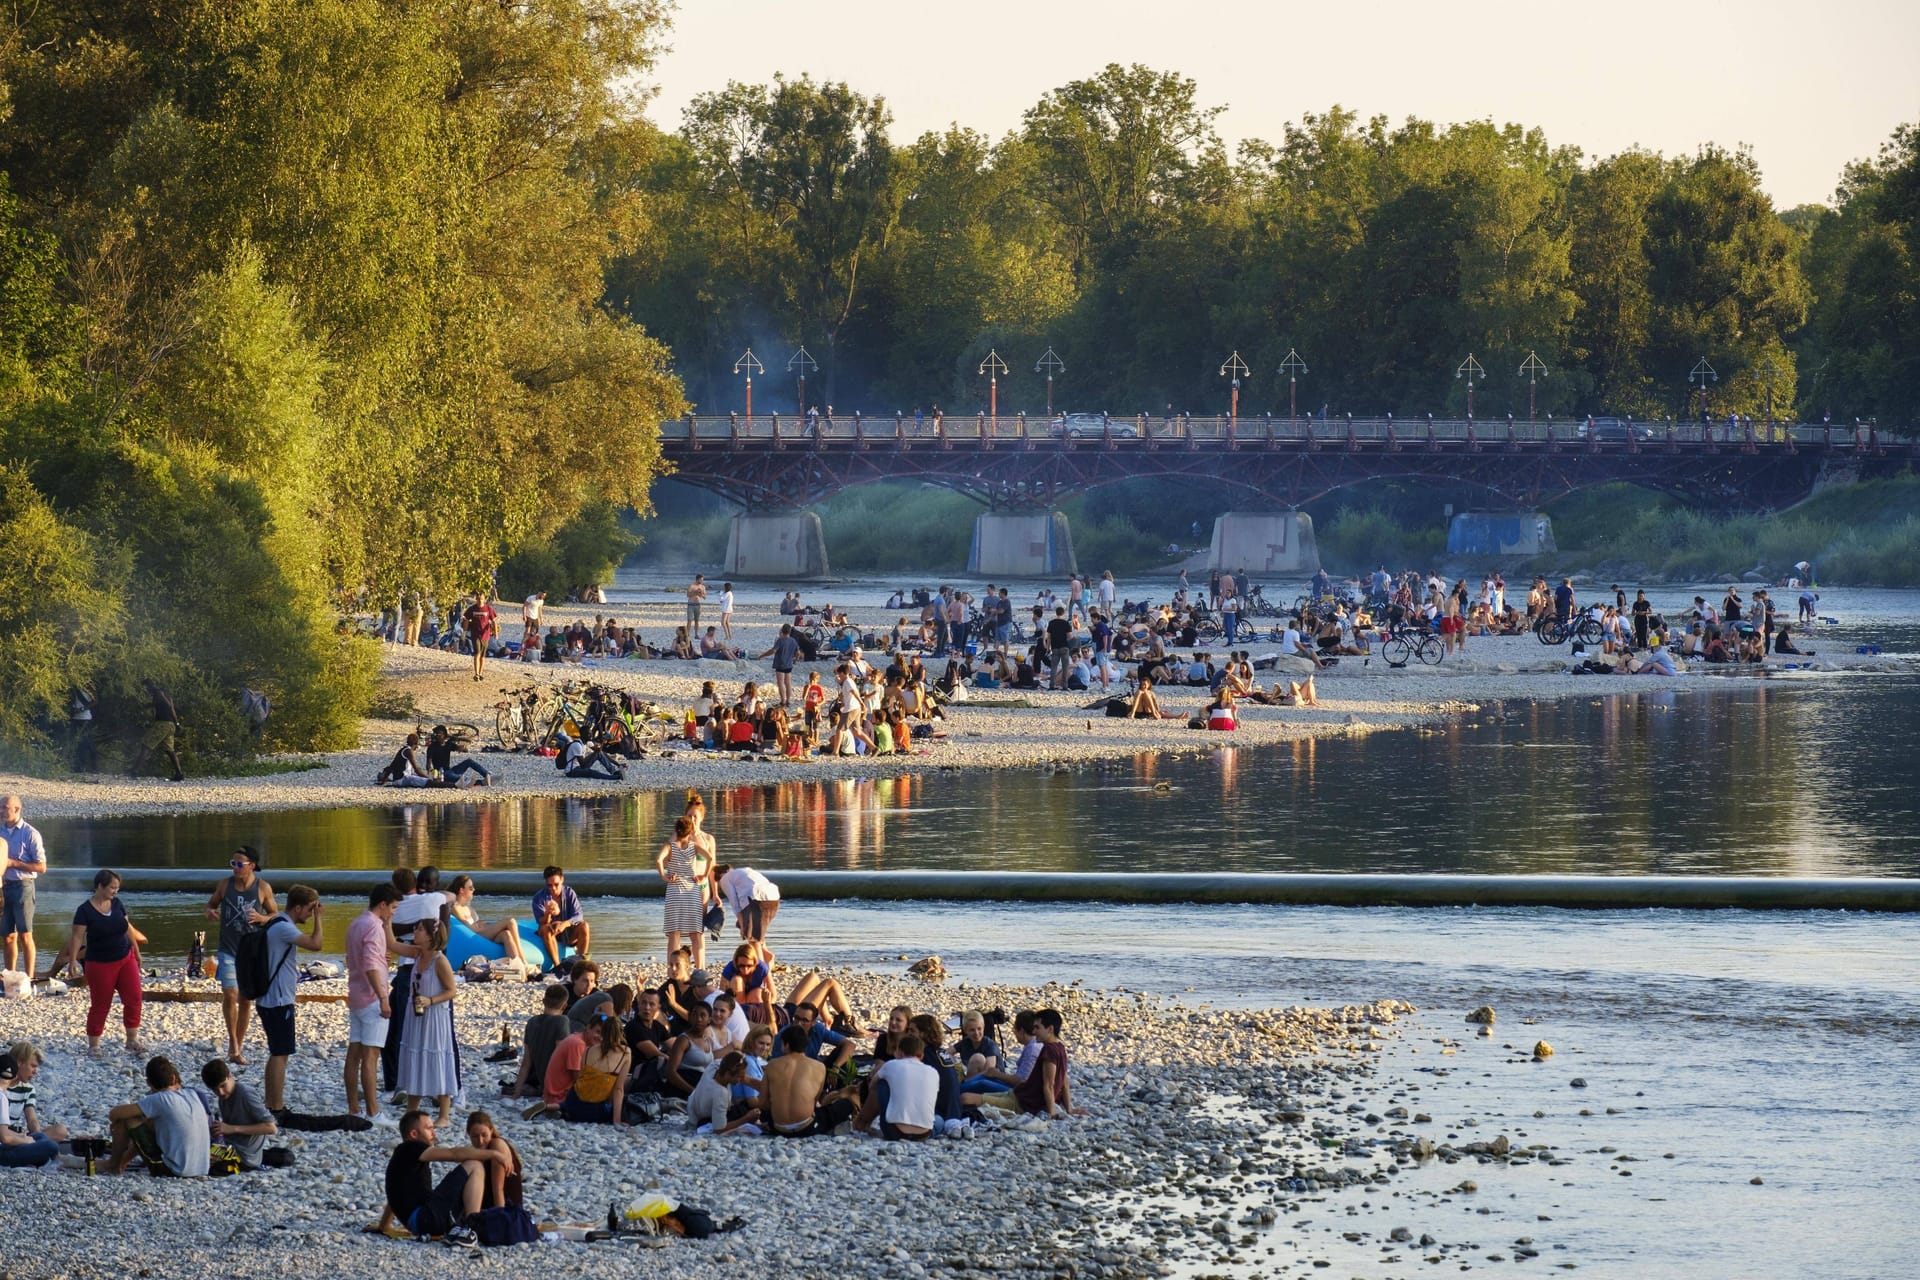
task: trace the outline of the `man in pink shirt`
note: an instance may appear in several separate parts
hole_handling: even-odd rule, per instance
[[[386,1041],[391,1014],[388,973],[390,953],[399,951],[411,954],[414,948],[397,943],[392,933],[391,920],[402,895],[394,885],[385,882],[370,891],[368,910],[349,924],[345,947],[350,1031],[344,1073],[348,1114],[359,1114],[360,1097],[364,1094],[366,1115],[376,1126],[395,1127],[396,1121],[380,1112],[377,1069]]]

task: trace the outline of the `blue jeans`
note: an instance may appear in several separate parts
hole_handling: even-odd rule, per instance
[[[1238,616],[1236,612],[1228,611],[1222,614],[1225,642],[1231,644],[1235,642],[1237,634]]]
[[[23,1144],[0,1145],[0,1168],[21,1168],[45,1166],[59,1155],[57,1145],[44,1134],[35,1134],[30,1141]]]
[[[468,772],[477,772],[482,779],[490,779],[490,772],[476,760],[469,758],[458,763],[452,764],[444,773],[444,780],[448,782],[454,782]]]

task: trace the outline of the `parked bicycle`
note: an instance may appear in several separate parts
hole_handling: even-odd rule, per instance
[[[1389,631],[1381,646],[1382,658],[1393,668],[1404,668],[1410,660],[1417,658],[1423,665],[1438,665],[1443,655],[1443,647],[1439,638],[1430,631],[1408,627]]]

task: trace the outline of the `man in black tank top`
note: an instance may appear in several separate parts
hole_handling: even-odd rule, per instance
[[[226,1060],[239,1066],[247,1063],[243,1051],[252,1003],[241,998],[238,990],[236,960],[241,937],[252,929],[250,911],[267,917],[278,913],[270,885],[258,875],[260,855],[250,846],[241,846],[230,859],[231,874],[216,884],[203,912],[208,920],[218,922],[219,930],[215,972],[221,988],[222,1008],[229,1041]]]

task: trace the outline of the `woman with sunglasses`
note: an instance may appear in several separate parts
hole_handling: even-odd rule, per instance
[[[221,989],[222,1010],[228,1037],[227,1061],[237,1065],[247,1065],[243,1049],[252,1003],[239,997],[236,962],[241,937],[251,930],[250,918],[253,912],[268,918],[279,912],[270,884],[259,875],[260,854],[250,846],[241,846],[230,859],[231,874],[216,884],[202,914],[219,925],[216,965],[217,979]]]

